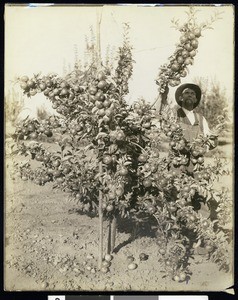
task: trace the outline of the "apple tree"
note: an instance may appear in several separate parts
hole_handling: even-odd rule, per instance
[[[209,22],[200,25],[196,24],[195,11],[191,8],[188,14],[188,19],[181,27],[176,20],[174,25],[181,33],[181,38],[167,64],[162,65],[156,82],[158,85],[160,109],[156,111],[152,105],[144,100],[137,100],[130,107],[126,102],[125,97],[129,92],[128,83],[132,75],[134,62],[132,56],[133,49],[128,38],[128,25],[125,31],[124,42],[118,50],[118,61],[115,69],[104,66],[97,52],[93,57],[99,57],[84,68],[77,68],[63,77],[53,74],[45,76],[37,74],[30,78],[23,76],[18,80],[24,94],[31,98],[39,92],[50,100],[57,114],[45,120],[27,118],[18,125],[14,135],[13,153],[18,153],[29,158],[27,162],[16,164],[19,176],[24,180],[30,180],[40,185],[51,184],[56,188],[68,193],[71,200],[76,201],[78,207],[83,213],[99,217],[100,231],[99,269],[108,273],[109,268],[102,267],[102,222],[106,220],[109,225],[108,247],[106,255],[109,260],[114,249],[118,218],[127,218],[136,222],[138,226],[144,223],[156,222],[158,250],[157,254],[166,276],[180,282],[188,280],[192,275],[190,265],[196,248],[201,245],[206,248],[208,257],[220,265],[223,269],[228,270],[230,265],[228,249],[231,242],[231,232],[225,228],[231,222],[230,211],[232,204],[228,190],[217,191],[214,187],[214,182],[226,172],[222,160],[214,159],[214,164],[206,165],[204,157],[209,140],[202,136],[190,143],[185,139],[181,128],[165,100],[168,86],[177,86],[188,71],[188,66],[192,64],[198,50],[198,43],[202,30],[210,26]],[[53,150],[40,141],[42,137],[51,137],[55,134],[60,134],[61,138],[57,143],[57,150]],[[161,142],[164,135],[171,141],[168,153],[162,153]],[[208,213],[206,217],[201,213],[201,204],[207,208]],[[187,172],[187,165],[193,165],[193,176]],[[37,161],[37,167],[31,168],[31,160]],[[96,46],[93,51],[99,51]]]

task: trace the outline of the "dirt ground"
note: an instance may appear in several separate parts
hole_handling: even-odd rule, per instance
[[[92,218],[78,213],[76,204],[68,200],[67,195],[60,191],[52,190],[51,183],[41,187],[27,181],[25,182],[19,179],[12,180],[9,175],[8,169],[6,169],[6,188],[7,194],[5,204],[5,289],[14,291],[18,290],[27,291],[45,290],[86,291],[159,291],[186,290],[220,291],[232,285],[232,274],[219,271],[218,266],[208,261],[206,255],[196,255],[191,265],[193,274],[189,281],[178,283],[168,278],[163,278],[162,269],[160,265],[158,252],[159,248],[154,237],[146,236],[140,236],[134,240],[130,240],[130,233],[117,232],[116,247],[117,251],[113,256],[109,272],[105,274],[97,270],[98,248],[98,218]],[[138,266],[136,270],[127,270],[127,260],[128,255],[133,255]],[[138,256],[142,252],[148,254],[148,260],[140,261]],[[104,233],[107,234],[106,222]]]

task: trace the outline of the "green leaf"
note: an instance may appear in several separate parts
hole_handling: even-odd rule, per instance
[[[100,178],[101,177],[101,173],[97,173],[94,178],[96,180]]]
[[[127,161],[123,163],[125,164],[123,165],[127,166],[132,164],[132,162],[131,161]]]
[[[100,119],[98,122],[98,127],[102,127],[101,126],[103,123],[104,122],[103,119]]]
[[[93,114],[97,112],[98,110],[98,108],[97,107],[93,107],[92,112]]]
[[[74,156],[73,155],[68,155],[64,156],[61,160],[62,162],[72,159],[70,158],[74,158]]]
[[[172,220],[177,221],[177,219],[172,213],[170,216]],[[174,227],[178,228],[180,228],[176,225],[174,225],[173,228],[176,228]]]
[[[99,132],[97,136],[96,135],[96,139],[98,139],[102,138],[102,139],[108,136],[108,134],[104,132]]]

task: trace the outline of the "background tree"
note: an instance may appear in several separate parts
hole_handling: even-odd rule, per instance
[[[202,113],[207,120],[211,129],[215,131],[217,127],[223,129],[223,133],[228,130],[230,123],[228,102],[229,100],[226,94],[225,88],[221,86],[221,84],[215,80],[210,80],[206,78],[200,78],[194,78],[194,82],[201,87],[202,93],[202,97],[201,101],[199,105],[196,109],[196,111]],[[221,132],[222,134],[222,129]]]
[[[7,95],[5,97],[5,115],[6,121],[11,123],[11,125],[16,125],[16,124],[19,120],[19,115],[22,110],[24,106],[24,98],[22,94],[23,93],[17,93],[13,86],[13,88],[12,89],[8,91]]]

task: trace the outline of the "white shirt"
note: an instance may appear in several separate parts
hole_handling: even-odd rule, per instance
[[[202,118],[203,132],[204,136],[208,136],[212,134],[211,130],[210,130],[207,122],[205,118],[203,116]],[[195,121],[195,115],[193,111],[190,111],[184,108],[182,108],[182,109],[186,115],[192,125],[194,125]]]

